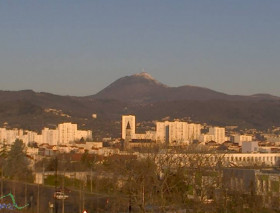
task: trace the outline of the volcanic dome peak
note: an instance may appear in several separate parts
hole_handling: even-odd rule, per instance
[[[145,72],[140,72],[142,73],[137,73],[132,76],[141,77],[151,80],[155,80],[149,73]]]
[[[142,73],[137,73],[130,76],[128,77],[137,77],[145,79],[153,82],[157,84],[158,85],[166,87],[168,87],[168,86],[160,82],[150,75],[149,73],[145,72],[140,72]]]

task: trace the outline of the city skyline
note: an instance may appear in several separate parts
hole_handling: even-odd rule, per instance
[[[274,95],[280,94],[278,63],[280,48],[278,39],[280,32],[278,11],[280,7],[279,1],[236,1],[232,2],[216,0],[210,2],[194,1],[143,1],[139,2],[123,1],[86,1],[80,2],[63,0],[59,2],[55,1],[24,1],[20,2],[4,1],[0,3],[1,32],[0,45],[0,55],[1,71],[0,90],[17,90],[30,89],[40,92],[48,92],[56,94],[83,96],[95,94],[117,79],[126,76],[142,72],[143,69],[159,81],[170,86],[192,85],[204,87],[229,94],[251,95],[257,93],[268,93]]]

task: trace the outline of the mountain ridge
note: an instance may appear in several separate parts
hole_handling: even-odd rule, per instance
[[[168,86],[157,81],[152,76],[147,73],[140,73],[132,75],[123,77],[113,82],[108,86],[94,95],[88,96],[88,97],[96,99],[115,99],[121,101],[136,103],[148,103],[162,101],[190,100],[210,100],[214,99],[221,100],[252,100],[267,99],[280,100],[280,97],[269,95],[271,94],[257,94],[249,96],[241,95],[231,95],[213,90],[208,88],[188,85],[173,87]]]
[[[280,98],[276,96],[261,93],[248,96],[229,95],[206,88],[191,86],[169,87],[157,81],[149,75],[143,73],[130,76],[126,76],[118,79],[95,95],[82,97],[57,95],[44,92],[35,92],[32,90],[10,91],[0,91],[0,126],[4,126],[7,122],[10,128],[18,127],[19,128],[40,130],[43,126],[56,125],[61,122],[74,122],[83,127],[95,130],[94,134],[106,137],[112,132],[112,135],[118,137],[120,133],[120,126],[119,124],[122,114],[135,114],[138,121],[151,121],[160,120],[165,117],[170,117],[170,119],[178,119],[191,118],[194,122],[206,123],[213,125],[237,125],[243,128],[257,128],[262,129],[274,126],[280,126]],[[92,119],[92,114],[97,114],[97,119]],[[52,112],[60,112],[57,114]]]
[[[143,101],[148,100],[152,102],[163,101],[186,100],[207,100],[212,99],[243,100],[247,98],[251,100],[269,99],[274,100],[280,100],[280,97],[273,95],[265,93],[260,93],[249,95],[233,95],[222,92],[217,91],[209,88],[191,85],[185,85],[173,87],[167,85],[160,82],[154,78],[149,74],[144,72],[122,77],[116,80],[95,94],[91,95],[84,96],[64,95],[60,95],[47,92],[37,92],[31,89],[20,90],[16,91],[8,90],[0,90],[0,103],[4,98],[5,100],[12,99],[25,98],[29,98],[39,96],[47,96],[66,97],[76,99],[87,99],[91,98],[96,99],[112,99],[131,102],[136,102],[130,99],[136,99],[141,102],[143,97]],[[127,98],[119,96],[127,96]],[[139,94],[135,93],[141,93],[139,98]],[[173,98],[169,97],[173,95]],[[135,89],[137,91],[132,91]],[[147,96],[146,98],[142,96]],[[154,98],[154,101],[151,99]]]

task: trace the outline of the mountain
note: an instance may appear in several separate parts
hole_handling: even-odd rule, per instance
[[[124,77],[117,80],[101,91],[95,95],[89,96],[90,98],[99,99],[112,99],[126,102],[135,103],[150,103],[168,101],[191,100],[197,100],[201,101],[212,100],[229,100],[233,101],[248,100],[280,100],[279,97],[263,94],[259,94],[251,96],[230,95],[205,88],[193,86],[189,86],[171,87],[165,85],[159,82],[152,77],[147,73],[143,72],[138,74],[133,75]]]
[[[139,122],[150,122],[168,117],[170,120],[179,118],[190,119],[196,122],[205,123],[212,125],[237,125],[243,128],[251,128],[264,129],[273,126],[280,126],[280,98],[267,94],[257,94],[249,96],[240,96],[230,95],[200,87],[190,86],[170,87],[159,82],[146,73],[142,73],[120,78],[95,95],[83,97],[68,96],[64,96],[41,92],[35,92],[31,90],[13,91],[0,91],[0,126],[6,126],[10,128],[21,128],[33,130],[39,130],[46,126],[52,127],[62,122],[74,122],[78,124],[79,128],[92,129],[96,138],[113,136],[116,137],[120,136],[120,125],[121,115],[126,114],[135,114]],[[97,119],[92,119],[92,114],[97,114]]]
[[[163,99],[165,95],[164,93],[168,88],[167,86],[157,81],[148,74],[146,73],[136,74],[131,76],[127,76],[119,79],[114,82],[104,89],[95,95],[89,97],[96,99],[113,99],[138,103],[141,102],[151,102],[158,101]]]

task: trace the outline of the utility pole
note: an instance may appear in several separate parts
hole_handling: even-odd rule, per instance
[[[225,213],[229,212],[227,210],[227,187],[225,190]]]
[[[145,189],[144,182],[143,180],[142,191],[142,203],[144,209],[145,207]]]
[[[64,177],[63,175],[62,186],[62,191],[63,195],[65,195],[64,190]],[[64,200],[65,200],[63,196],[62,198],[62,213],[64,213]]]
[[[38,189],[37,194],[37,212],[39,213],[40,211],[40,189],[39,185],[40,186],[38,182],[38,185],[37,191]]]
[[[58,161],[57,154],[56,152],[55,161],[55,193],[57,192],[57,188],[58,182],[57,183],[58,169]],[[56,197],[55,196],[54,201],[55,213],[58,213],[58,205]]]
[[[38,177],[37,184],[37,212],[39,213],[40,211],[40,190],[39,179]],[[34,156],[34,169],[36,175],[36,156]]]
[[[93,190],[92,177],[92,164],[91,167],[91,186],[90,184],[91,188],[91,194]]]
[[[1,164],[1,198],[3,195],[3,162],[1,162],[2,166]],[[3,152],[4,149],[4,143],[2,143],[2,147],[1,148]]]
[[[82,199],[82,188],[81,190],[82,186],[82,182],[80,180],[80,191],[79,196],[80,200],[79,198],[80,203],[79,201],[80,212],[79,210],[80,213],[82,212],[82,203],[81,205]]]
[[[25,203],[27,203],[27,183],[25,181]]]
[[[82,191],[83,189],[82,198],[82,210],[83,212],[85,208],[84,207],[85,203],[84,200],[85,202],[84,197],[84,182],[83,184]]]
[[[62,192],[65,197],[64,186],[64,182],[65,172],[65,168],[64,168],[62,183]],[[65,200],[63,196],[62,198],[62,213],[64,213],[64,200]],[[63,153],[63,158],[62,162],[64,163],[64,155]]]
[[[90,180],[91,194],[93,191],[93,168],[94,170],[93,166],[94,168],[96,161],[96,157],[94,154],[94,157],[92,161],[90,162],[91,172],[91,182]]]

